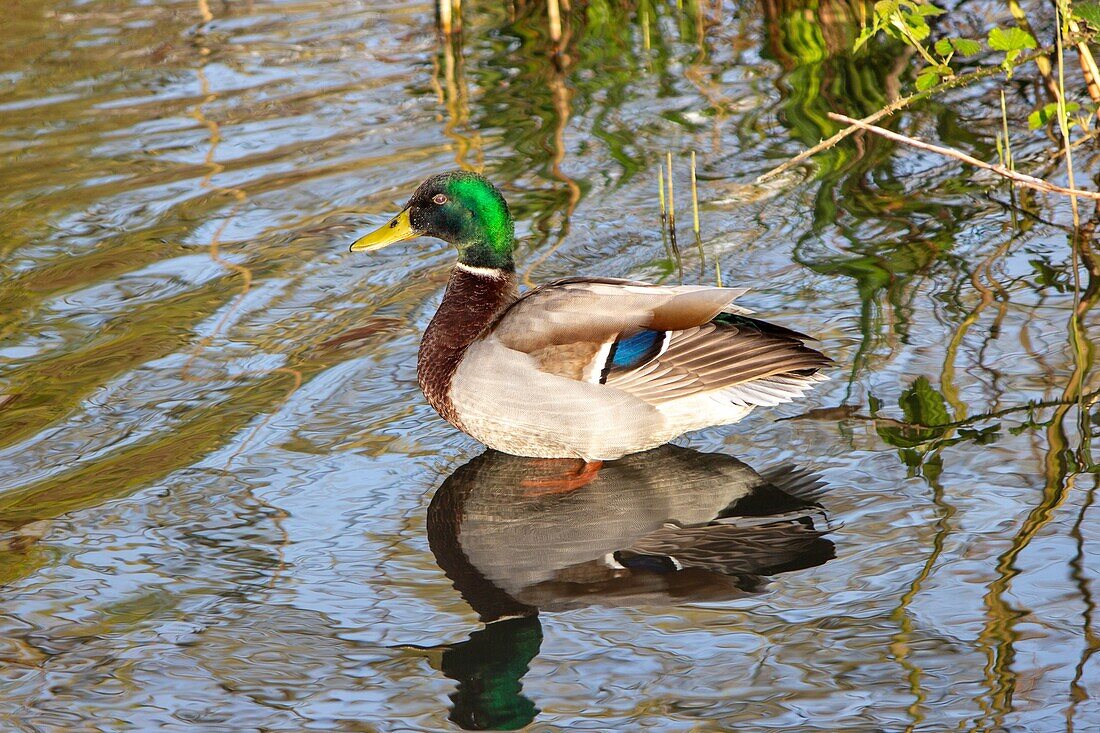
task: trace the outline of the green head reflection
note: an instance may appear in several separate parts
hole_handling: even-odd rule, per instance
[[[537,615],[495,622],[471,634],[468,640],[453,646],[444,652],[442,659],[442,672],[458,682],[458,689],[450,696],[453,706],[449,718],[464,730],[514,730],[522,728],[532,722],[539,711],[531,700],[523,695],[521,680],[541,646],[542,630]]]

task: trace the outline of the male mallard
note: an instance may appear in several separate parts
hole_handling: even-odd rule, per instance
[[[577,277],[557,280],[519,295],[513,260],[514,224],[503,196],[487,179],[471,172],[453,171],[424,180],[397,217],[352,244],[351,251],[370,251],[419,236],[432,236],[456,245],[459,254],[443,299],[422,340],[417,365],[418,381],[428,401],[445,420],[493,449],[517,455],[548,458],[577,457],[590,461],[611,459],[656,447],[685,432],[740,421],[755,407],[787,403],[824,378],[817,371],[832,361],[804,343],[809,336],[753,318],[732,302],[748,289],[701,286],[665,286],[618,279]]]

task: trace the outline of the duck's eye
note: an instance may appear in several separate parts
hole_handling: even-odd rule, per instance
[[[449,199],[445,194],[436,194],[432,199],[433,203],[437,205],[442,205],[447,203]]]

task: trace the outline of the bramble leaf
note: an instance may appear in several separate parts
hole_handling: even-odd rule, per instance
[[[1035,130],[1045,126],[1052,120],[1056,118],[1058,106],[1056,102],[1052,102],[1045,105],[1029,114],[1028,119],[1028,124],[1030,129]],[[1067,115],[1077,111],[1081,106],[1075,102],[1066,102],[1066,109]]]
[[[935,86],[939,81],[939,75],[928,69],[926,69],[916,76],[915,84],[918,91],[925,91]]]
[[[920,16],[937,16],[946,13],[947,11],[934,5],[930,2],[924,2],[911,7],[913,12]]]
[[[1037,47],[1037,42],[1033,36],[1017,26],[1008,28],[992,28],[988,37],[988,44],[992,49],[1007,52],[1019,52],[1026,49],[1033,49]]]
[[[955,51],[964,56],[971,56],[980,53],[982,49],[981,43],[977,40],[965,38],[951,38],[950,42]]]

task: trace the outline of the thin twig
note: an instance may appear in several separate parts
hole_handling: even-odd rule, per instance
[[[1048,193],[1056,193],[1069,196],[1077,196],[1094,200],[1100,200],[1100,192],[1062,187],[1038,178],[1010,170],[1000,165],[992,165],[952,148],[932,144],[842,115],[831,112],[827,115],[831,118],[877,134],[888,139],[962,161],[979,168],[990,171],[1011,180],[1019,185]]]

